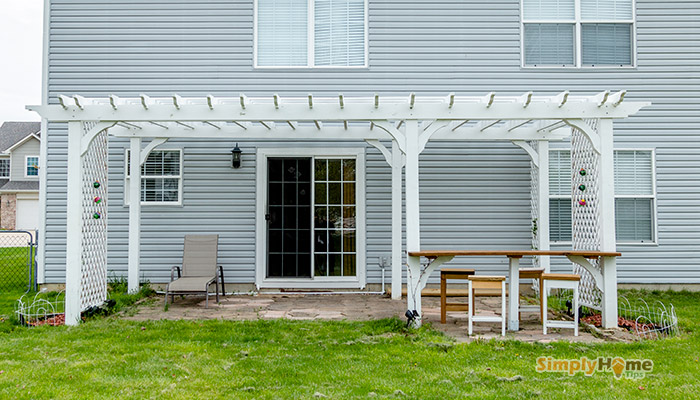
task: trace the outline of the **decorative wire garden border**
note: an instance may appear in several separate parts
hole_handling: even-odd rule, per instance
[[[55,326],[64,324],[65,302],[65,291],[60,291],[54,295],[41,292],[35,294],[31,300],[25,293],[17,302],[15,313],[20,324],[29,327],[43,325],[50,325]]]
[[[659,301],[650,304],[638,297],[634,302],[634,306],[625,296],[620,296],[618,300],[618,326],[626,329],[641,339],[650,340],[663,339],[676,336],[680,333],[675,307],[671,304],[667,305]],[[554,297],[550,303],[555,308],[566,310],[568,315],[572,317],[571,302],[573,291],[560,289],[553,293]],[[587,307],[581,307],[579,315],[583,319],[587,316],[596,315],[599,323],[600,316],[598,311]]]
[[[626,297],[620,297],[618,303],[618,316],[630,321],[634,321],[633,326],[629,328],[634,331],[638,336],[644,339],[661,339],[675,336],[679,334],[678,319],[674,307],[671,303],[668,308],[662,302],[657,301],[651,306],[642,299],[638,299],[634,307]]]

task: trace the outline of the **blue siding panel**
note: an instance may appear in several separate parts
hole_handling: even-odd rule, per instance
[[[622,89],[629,90],[628,100],[652,101],[654,105],[634,117],[615,124],[617,148],[656,148],[658,203],[658,245],[620,246],[619,281],[626,283],[700,283],[700,190],[697,185],[700,163],[700,2],[689,0],[637,0],[637,66],[633,68],[521,68],[519,0],[369,0],[369,69],[253,69],[253,0],[51,0],[48,96],[53,103],[59,94],[138,96],[139,92],[161,97],[177,92],[184,96],[218,95],[289,95],[324,94],[369,95],[376,92],[387,95],[459,93],[476,95],[488,92],[515,94],[533,90],[538,94],[552,94],[565,90],[583,94]],[[422,239],[424,248],[529,248],[529,160],[522,150],[504,143],[435,143],[430,143],[421,158]],[[254,279],[255,148],[265,143],[240,143],[244,151],[244,168],[234,171],[228,167],[230,142],[180,140],[165,145],[184,149],[184,202],[182,207],[143,207],[143,276],[155,283],[167,280],[169,267],[179,261],[184,233],[212,231],[221,234],[221,257],[231,281],[249,283]],[[61,282],[64,276],[65,250],[65,208],[66,126],[51,123],[48,138],[46,282]],[[380,282],[377,256],[390,253],[390,171],[378,151],[367,148],[367,240],[368,282]],[[126,270],[127,209],[122,206],[124,141],[113,140],[110,152],[109,269],[119,274]],[[507,270],[505,259],[460,259],[454,265],[467,265],[491,272]],[[554,267],[566,268],[560,260]]]

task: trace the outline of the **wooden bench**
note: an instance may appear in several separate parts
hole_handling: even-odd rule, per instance
[[[447,303],[447,280],[467,280],[469,276],[473,276],[475,273],[474,269],[452,268],[443,268],[440,273],[440,274],[441,320],[442,325],[446,323],[446,315],[447,311],[469,311],[469,305],[464,303]]]
[[[542,277],[543,286],[541,292],[544,296],[541,296],[545,312],[543,319],[543,334],[547,336],[547,328],[574,328],[574,336],[578,336],[578,327],[579,319],[578,310],[579,286],[580,276],[573,274],[562,274],[544,273]],[[548,300],[546,294],[549,288],[569,289],[573,290],[573,297],[572,302],[574,317],[574,321],[549,321],[546,313]]]
[[[468,277],[468,285],[470,293],[469,298],[469,306],[470,310],[468,314],[468,332],[471,336],[473,332],[473,322],[501,322],[501,326],[502,336],[505,336],[506,324],[506,299],[505,276],[479,276],[473,275]],[[474,295],[474,290],[478,288],[493,289],[501,289],[501,313],[500,317],[488,316],[477,316],[475,312]]]
[[[545,273],[544,268],[526,268],[522,269],[519,269],[519,279],[535,279],[539,281],[540,299],[539,310],[540,316],[540,320],[543,321],[544,307],[542,300],[543,279],[542,278],[543,274]],[[520,305],[519,309],[519,313],[524,312],[528,312],[537,311],[531,309],[532,306],[526,306]]]

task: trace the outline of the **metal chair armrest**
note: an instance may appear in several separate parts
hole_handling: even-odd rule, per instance
[[[179,279],[181,276],[181,270],[179,266],[173,266],[171,269],[171,281],[169,282],[173,282],[175,279],[174,274],[175,270],[177,270],[177,274]]]
[[[219,265],[219,277],[221,284],[221,289],[222,293],[224,296],[226,295],[224,277],[223,266]]]

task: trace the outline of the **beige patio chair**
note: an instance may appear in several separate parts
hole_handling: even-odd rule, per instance
[[[168,295],[172,296],[172,303],[176,295],[205,294],[206,299],[205,307],[208,307],[209,287],[213,282],[216,286],[216,299],[219,303],[219,281],[221,281],[222,294],[225,294],[224,278],[222,265],[217,266],[218,242],[218,235],[186,235],[184,239],[184,246],[182,268],[174,265],[171,269],[171,281],[166,288],[165,305],[167,306]],[[177,280],[174,274],[177,269]]]

